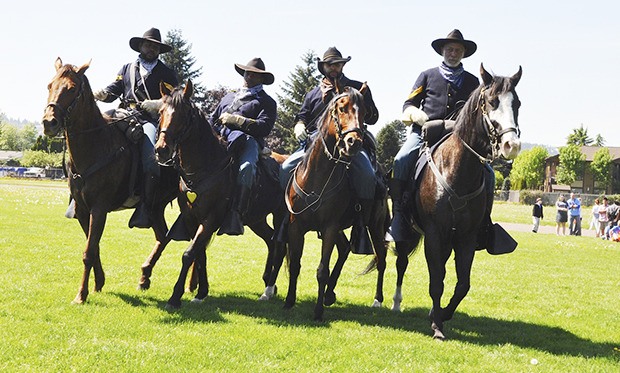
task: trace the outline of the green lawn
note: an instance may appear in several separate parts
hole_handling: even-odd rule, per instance
[[[427,292],[428,277],[422,252],[413,257],[404,284],[404,312],[397,314],[389,310],[395,282],[394,256],[389,256],[385,290],[386,300],[382,309],[369,309],[374,292],[375,274],[360,276],[370,258],[352,255],[346,265],[337,289],[338,302],[325,310],[325,323],[312,322],[320,244],[315,235],[308,233],[298,290],[298,305],[286,312],[282,308],[288,277],[282,272],[278,284],[281,293],[271,302],[256,301],[264,289],[260,278],[266,253],[260,239],[250,233],[243,237],[217,237],[208,249],[210,296],[203,304],[190,304],[191,294],[185,294],[181,310],[170,312],[163,309],[177,276],[187,242],[172,242],[155,268],[151,290],[144,292],[136,290],[141,265],[152,247],[152,232],[126,228],[131,211],[110,213],[101,246],[106,285],[101,293],[91,293],[85,305],[72,305],[82,271],[81,255],[86,243],[76,221],[62,217],[69,197],[64,183],[0,179],[0,368],[1,372],[232,371],[314,371],[529,372],[616,372],[620,363],[620,334],[617,323],[620,318],[620,244],[584,237],[561,237],[513,232],[520,245],[514,253],[498,257],[478,252],[472,272],[472,288],[452,320],[446,323],[447,342],[434,342],[427,317],[431,302]],[[494,220],[530,223],[532,207],[499,203],[494,208]],[[446,283],[447,294],[455,287],[453,263],[450,259]],[[178,211],[172,207],[168,212],[169,222]],[[549,206],[547,223],[553,217]]]

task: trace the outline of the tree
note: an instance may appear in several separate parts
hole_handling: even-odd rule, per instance
[[[544,183],[545,160],[549,156],[547,150],[541,146],[536,146],[528,150],[521,152],[514,161],[512,165],[512,169],[510,173],[510,178],[512,186],[515,190],[526,189],[539,189]]]
[[[20,129],[13,125],[4,123],[0,127],[0,149],[4,150],[23,151],[31,148],[36,143],[37,131],[35,125],[31,123],[24,125],[22,129]]]
[[[592,162],[590,163],[590,167],[594,180],[604,185],[609,185],[611,178],[611,169],[612,161],[610,153],[608,148],[600,148],[594,155]]]
[[[588,136],[588,132],[586,127],[585,129],[582,123],[579,128],[575,129],[574,128],[572,133],[567,137],[567,145],[588,146],[592,144],[594,140]]]
[[[289,76],[289,80],[284,82],[281,88],[283,95],[277,94],[278,106],[278,111],[276,123],[271,133],[266,139],[268,146],[273,150],[284,153],[292,153],[299,146],[293,134],[294,120],[302,105],[305,95],[317,85],[320,77],[317,73],[316,60],[316,54],[312,51],[308,51],[301,58],[304,65],[297,65],[294,70]]]
[[[559,184],[563,184],[570,185],[577,179],[577,175],[583,174],[585,158],[585,154],[581,153],[580,146],[573,144],[572,144],[559,148],[559,163],[556,180]]]
[[[182,37],[181,31],[177,29],[171,29],[167,34],[164,42],[172,47],[172,51],[160,55],[161,60],[169,67],[177,73],[181,84],[188,80],[186,79],[191,79],[194,86],[194,93],[193,100],[200,106],[204,105],[206,100],[205,96],[206,90],[198,81],[202,73],[202,67],[195,69],[194,67],[196,60],[191,54],[191,50],[192,44],[188,44]]]
[[[63,151],[64,138],[50,138],[47,136],[38,136],[36,140],[34,145],[32,146],[31,150],[36,151],[44,151],[50,153],[59,153]]]
[[[24,152],[24,153],[22,158],[20,162],[22,166],[27,167],[49,167],[62,168],[62,153],[49,153],[45,151],[36,151],[28,150]]]
[[[605,142],[605,141],[601,134],[597,134],[594,144],[594,146],[596,146],[600,147],[604,146]]]
[[[398,120],[394,120],[383,127],[377,134],[376,141],[377,139],[377,160],[383,167],[386,171],[392,167],[393,159],[400,149],[405,139],[405,133],[406,129],[404,124]]]

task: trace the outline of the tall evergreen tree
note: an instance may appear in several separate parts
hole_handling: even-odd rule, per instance
[[[377,159],[387,172],[391,167],[395,156],[398,152],[404,142],[406,135],[406,127],[400,120],[394,120],[383,127],[377,134],[376,141],[377,139]]]
[[[277,94],[278,106],[278,114],[275,126],[269,137],[265,138],[268,146],[275,151],[285,153],[291,153],[299,146],[293,134],[294,120],[301,107],[305,95],[313,88],[317,85],[320,77],[317,73],[316,55],[314,51],[307,51],[301,58],[304,65],[297,65],[294,70],[289,76],[289,80],[284,82],[281,88],[283,95]]]
[[[181,84],[184,84],[187,79],[191,79],[194,86],[194,94],[193,98],[196,103],[202,106],[205,104],[206,98],[205,99],[206,89],[200,84],[199,79],[202,74],[202,67],[194,68],[196,60],[191,54],[191,47],[193,46],[183,39],[181,30],[173,29],[167,32],[164,42],[172,47],[172,51],[160,55],[161,60],[169,67],[177,73]]]
[[[588,130],[581,123],[580,128],[575,128],[571,134],[567,138],[567,145],[571,145],[571,144],[579,146],[590,146],[594,141],[588,134]]]

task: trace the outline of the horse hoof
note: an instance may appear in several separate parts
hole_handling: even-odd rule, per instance
[[[397,312],[401,312],[401,308],[400,304],[396,304],[395,302],[391,308],[392,311]]]
[[[206,297],[201,299],[196,297],[194,298],[189,302],[195,304],[200,304],[204,302],[206,298]]]
[[[372,302],[374,303],[370,306],[373,308],[381,308],[382,306],[382,302],[381,302],[376,299]]]
[[[142,291],[146,291],[146,290],[150,289],[150,280],[141,280],[138,285],[137,290]]]
[[[434,331],[433,339],[439,341],[443,341],[445,340],[445,336],[444,335],[441,331],[437,330]]]
[[[328,292],[330,293],[326,293],[324,299],[324,304],[325,306],[329,306],[333,305],[336,301],[336,294],[333,292]]]
[[[277,288],[274,286],[267,286],[265,289],[264,293],[259,297],[259,301],[267,301],[272,299],[276,293],[277,292]]]
[[[179,301],[179,304],[174,304],[169,301],[168,302],[165,306],[165,310],[170,311],[174,311],[180,309],[181,305]]]

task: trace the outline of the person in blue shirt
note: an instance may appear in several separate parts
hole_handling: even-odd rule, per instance
[[[122,100],[121,107],[127,109],[143,109],[135,113],[145,135],[141,143],[142,164],[144,175],[142,193],[139,204],[129,222],[129,227],[147,228],[151,227],[151,213],[154,195],[160,176],[160,170],[155,158],[154,146],[155,146],[159,117],[158,113],[161,95],[159,85],[161,81],[171,89],[179,84],[177,73],[167,66],[159,58],[159,54],[171,51],[172,47],[162,42],[160,31],[156,28],[151,28],[144,33],[142,37],[132,37],[129,42],[130,48],[139,53],[138,59],[123,66],[118,73],[116,79],[106,88],[93,92],[95,99],[104,102],[112,102],[118,99]]]
[[[570,198],[567,202],[569,214],[569,235],[581,236],[581,201],[576,197],[574,193],[570,193]]]
[[[245,65],[239,64],[234,65],[236,71],[243,76],[243,87],[223,97],[215,110],[210,116],[209,121],[213,128],[227,140],[229,152],[233,154],[238,164],[237,187],[228,214],[217,234],[240,235],[244,233],[244,227],[242,217],[247,210],[252,186],[256,173],[259,154],[265,144],[265,139],[274,127],[277,113],[277,103],[264,91],[263,86],[272,84],[274,80],[274,75],[266,70],[265,65],[261,58],[254,58]]]

